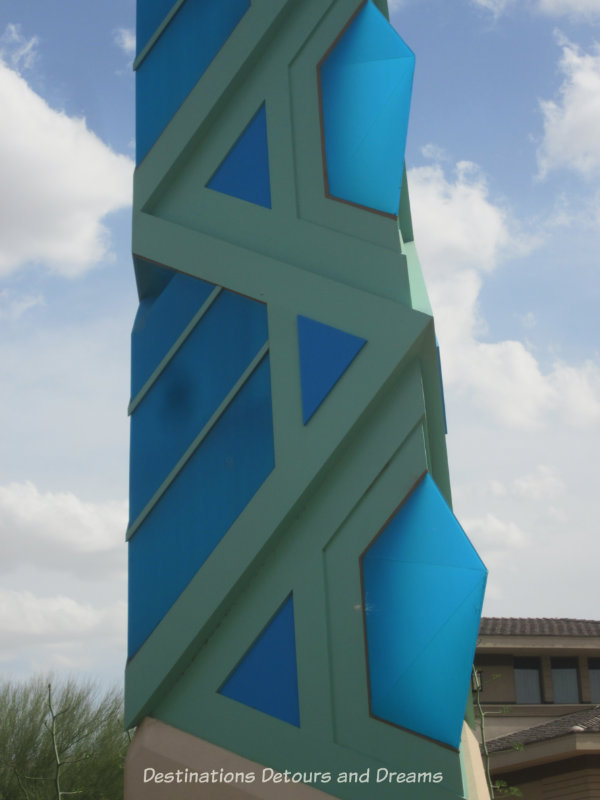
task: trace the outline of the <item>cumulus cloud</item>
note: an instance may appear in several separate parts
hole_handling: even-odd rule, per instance
[[[71,117],[50,107],[45,100],[33,91],[25,79],[4,60],[0,60],[0,105],[3,110],[3,123],[0,129],[0,160],[4,190],[0,202],[0,276],[4,276],[29,263],[43,263],[56,273],[66,276],[80,275],[109,255],[109,233],[103,222],[108,214],[128,206],[131,201],[132,162],[128,157],[114,153],[87,126],[85,119]],[[25,65],[32,48],[21,51],[18,62]]]
[[[0,538],[6,543],[1,569],[4,573],[23,563],[40,565],[48,569],[54,569],[100,579],[122,571],[123,541],[127,518],[127,508],[124,502],[91,503],[83,501],[70,492],[40,492],[32,482],[0,485]]]
[[[487,328],[479,307],[479,297],[485,275],[495,270],[502,261],[531,251],[539,240],[536,236],[522,232],[508,210],[491,198],[486,180],[476,166],[468,162],[460,162],[450,179],[439,164],[412,169],[409,176],[416,240],[424,267],[441,346],[446,384],[477,409],[509,427],[528,430],[540,429],[548,424],[552,415],[559,415],[564,422],[575,425],[593,424],[600,419],[600,371],[592,362],[576,366],[557,362],[546,372],[524,342],[515,339],[492,342],[481,341]]]
[[[565,560],[564,545],[567,536],[575,552],[591,552],[595,545],[594,474],[588,466],[595,463],[600,427],[600,370],[596,361],[542,363],[535,350],[515,336],[492,342],[478,301],[485,281],[509,259],[532,252],[541,238],[519,227],[506,203],[496,201],[484,176],[472,164],[459,164],[453,173],[439,163],[409,170],[409,182],[416,242],[433,308],[440,342],[449,428],[448,444],[456,514],[491,571],[486,614],[579,616],[591,600],[569,590],[577,581],[575,571],[590,585],[594,583],[593,566]],[[542,590],[552,575],[552,596]],[[515,323],[521,332],[521,320],[515,316]]]
[[[103,674],[108,663],[112,668],[106,673],[112,682],[119,671],[114,672],[114,664],[122,660],[122,645],[125,633],[126,609],[124,601],[103,607],[80,601],[61,593],[38,596],[30,591],[0,589],[0,659],[5,672],[25,667],[27,672],[53,668],[90,671],[96,676]]]
[[[596,45],[591,52],[587,53],[577,46],[561,38],[562,54],[560,64],[563,80],[556,99],[541,101],[540,105],[544,120],[544,134],[538,153],[539,172],[542,177],[552,170],[560,168],[571,168],[585,178],[596,179],[600,173],[600,138],[597,133],[600,128],[600,46]]]

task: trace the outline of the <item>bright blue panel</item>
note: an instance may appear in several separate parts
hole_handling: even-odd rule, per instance
[[[224,414],[130,541],[129,546],[129,654],[133,655],[164,616],[256,493],[274,467],[274,456],[269,361],[267,356],[233,401]]]
[[[487,571],[431,477],[427,474],[364,554],[362,564],[371,704],[372,713],[385,720],[457,747],[470,683],[470,672],[477,638]]]
[[[250,0],[186,0],[146,57],[136,72],[136,151],[138,163],[142,160],[219,51],[250,6]]]
[[[458,568],[479,570],[484,568],[479,556],[443,497],[431,476],[427,473],[390,521],[381,535],[377,537],[365,555],[365,559],[379,558],[407,563],[426,563]]]
[[[145,382],[213,290],[214,286],[196,278],[176,273],[158,297],[141,300],[132,331],[132,360],[131,389],[133,397],[141,389]]]
[[[130,520],[135,519],[220,404],[267,339],[268,334],[266,306],[230,291],[223,291],[212,305],[172,359],[132,415],[131,421]]]
[[[306,424],[364,345],[366,340],[322,323],[298,315],[297,321],[302,397],[303,421]]]
[[[296,654],[293,600],[291,595],[265,628],[220,690],[223,695],[296,726],[300,726]]]
[[[239,138],[207,185],[211,189],[266,207],[271,208],[270,180],[266,112],[264,103]]]
[[[439,565],[404,563],[364,558],[363,573],[366,587],[365,600],[368,611],[368,619],[371,693],[372,699],[385,697],[414,660],[416,653],[420,653],[427,645],[431,639],[433,631],[441,630],[451,617],[455,610],[481,581],[480,571],[464,569],[448,569]],[[390,638],[388,624],[391,617],[401,620],[402,637]],[[418,614],[406,613],[407,609],[419,609]],[[432,587],[435,587],[435,601],[432,602]]]
[[[472,591],[430,642],[416,657],[386,697],[372,697],[372,714],[459,749],[463,722],[470,686],[470,679],[485,587],[485,577],[480,577]]]
[[[330,194],[341,199],[394,215],[398,214],[414,67],[414,55],[385,18],[369,0],[357,15],[322,65],[320,75],[328,186]]]
[[[138,0],[137,5],[136,28],[136,49],[138,54],[141,52],[151,37],[165,18],[168,13],[174,5],[175,0]]]

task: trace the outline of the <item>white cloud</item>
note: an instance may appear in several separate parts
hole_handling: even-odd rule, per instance
[[[446,151],[441,147],[433,143],[428,143],[421,147],[421,153],[424,158],[434,161],[448,161],[449,157]]]
[[[530,9],[551,16],[565,16],[574,19],[592,20],[600,15],[600,0],[523,0],[517,5],[514,0],[471,0],[472,4],[488,10],[497,18],[510,7],[515,6],[522,9]]]
[[[540,101],[540,105],[544,119],[544,134],[538,153],[539,170],[542,177],[552,170],[560,168],[571,168],[585,178],[596,179],[600,173],[600,84],[600,46],[596,45],[591,53],[585,53],[577,46],[561,38],[562,50],[560,69],[564,77],[557,99]]]
[[[46,671],[53,668],[93,672],[94,676],[105,675],[111,682],[118,679],[122,668],[123,650],[126,622],[125,602],[118,602],[104,607],[76,600],[64,594],[37,595],[30,591],[0,589],[0,658],[5,674],[12,669],[25,672]]]
[[[41,294],[35,295],[19,293],[9,289],[0,290],[0,320],[16,321],[29,310],[38,306],[43,306],[45,302]]]
[[[63,640],[67,637],[86,635],[97,633],[100,628],[105,626],[113,615],[114,609],[107,610],[95,608],[90,605],[79,603],[72,598],[62,594],[51,596],[38,597],[29,591],[0,590],[0,633],[7,635],[33,636],[39,639],[50,640]]]
[[[473,408],[510,428],[529,430],[543,429],[556,414],[563,422],[573,425],[595,424],[600,418],[600,370],[591,362],[576,366],[558,362],[544,372],[535,356],[522,341],[514,340],[488,342],[480,341],[487,328],[479,307],[479,297],[485,275],[493,271],[505,259],[524,254],[536,247],[537,237],[519,232],[517,224],[507,209],[491,200],[487,183],[476,166],[467,162],[459,162],[453,181],[447,178],[440,164],[410,170],[409,182],[414,215],[415,238],[424,268],[440,341],[445,384]]]
[[[512,4],[513,0],[470,0],[476,5],[492,12],[495,17],[499,16]]]
[[[128,157],[114,153],[88,128],[84,119],[74,118],[51,108],[14,69],[0,60],[0,106],[3,111],[3,123],[0,129],[0,160],[4,190],[0,202],[0,275],[6,275],[31,262],[45,264],[56,273],[66,276],[79,275],[108,256],[109,234],[102,221],[108,214],[128,206],[131,200],[132,161]]]
[[[572,17],[581,17],[590,19],[596,16],[600,15],[600,0],[539,0],[538,9],[546,14],[555,16],[564,15]]]
[[[5,572],[20,564],[27,563],[98,579],[122,572],[123,541],[127,518],[127,508],[124,502],[91,503],[83,501],[70,492],[41,492],[30,482],[0,486],[0,538],[5,542],[4,555],[0,569]]]
[[[483,176],[473,166],[460,165],[453,175],[438,164],[408,171],[415,237],[432,303],[441,350],[449,434],[448,443],[455,512],[490,571],[485,614],[525,616],[589,616],[599,591],[572,592],[573,585],[596,586],[594,560],[570,556],[595,552],[598,514],[595,471],[600,430],[600,368],[597,362],[569,363],[562,361],[542,365],[535,350],[516,336],[492,342],[478,301],[485,282],[509,259],[533,251],[539,238],[520,229],[507,206],[494,200]],[[514,314],[517,335],[522,331],[520,318]],[[553,592],[544,591],[551,581]]]
[[[7,25],[6,29],[0,38],[0,58],[12,66],[12,68],[18,71],[22,69],[31,69],[37,60],[39,55],[38,51],[39,39],[36,35],[28,39],[24,37],[21,31],[21,26],[12,23]]]
[[[136,37],[133,30],[124,28],[118,28],[114,34],[114,40],[116,45],[128,56],[134,56],[136,49]]]
[[[463,520],[463,526],[467,532],[477,535],[478,539],[489,555],[493,553],[505,555],[510,554],[516,549],[523,549],[528,543],[531,537],[526,533],[514,522],[506,522],[500,519],[493,514],[489,513],[483,517]]]
[[[564,481],[560,477],[556,468],[545,465],[538,465],[535,471],[516,479],[513,484],[515,490],[517,494],[524,498],[536,501],[555,498],[564,492],[566,488]]]

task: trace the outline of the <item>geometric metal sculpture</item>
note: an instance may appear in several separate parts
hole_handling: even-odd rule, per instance
[[[132,337],[131,460],[129,543],[129,658],[126,671],[125,724],[139,726],[126,769],[126,800],[171,797],[153,776],[197,773],[200,762],[218,775],[255,773],[252,790],[236,784],[234,797],[265,797],[272,774],[288,770],[299,777],[278,796],[362,799],[481,797],[470,783],[465,731],[459,744],[485,577],[484,568],[451,514],[441,378],[433,320],[413,240],[403,160],[414,56],[389,24],[384,0],[138,0],[137,119],[138,164],[134,180],[133,247],[139,306]],[[232,788],[215,777],[190,797],[233,797]],[[443,675],[433,672],[431,654],[444,652]]]

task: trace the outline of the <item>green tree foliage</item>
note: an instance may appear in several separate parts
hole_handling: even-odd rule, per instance
[[[116,689],[102,692],[94,685],[37,677],[21,683],[7,682],[0,684],[0,800],[64,800],[68,796],[83,800],[122,800],[124,759],[129,739],[122,726],[122,697]]]

